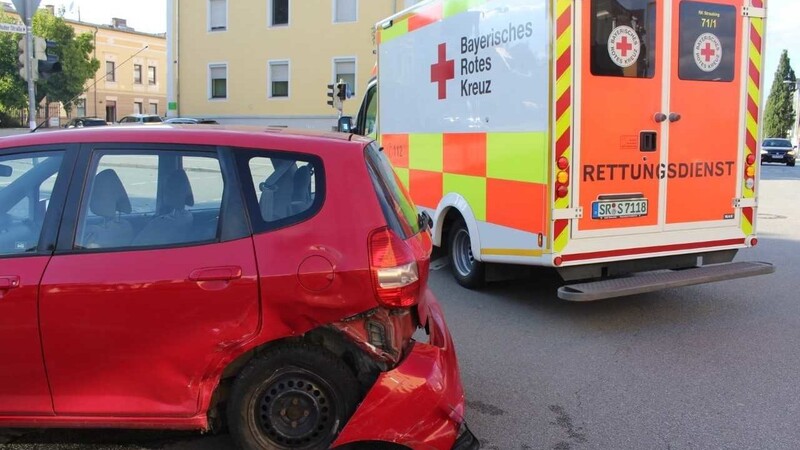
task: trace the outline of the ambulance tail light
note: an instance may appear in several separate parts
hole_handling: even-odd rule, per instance
[[[559,170],[556,175],[556,194],[557,198],[564,198],[568,196],[569,192],[569,160],[564,157],[560,157],[557,161],[557,166]]]
[[[756,158],[754,154],[749,154],[746,159],[745,176],[745,185],[747,189],[752,190],[755,188],[755,181],[756,169],[755,165],[756,161]]]
[[[419,269],[413,250],[404,241],[388,228],[380,228],[371,234],[369,243],[370,257],[370,267],[377,300],[381,305],[391,308],[407,308],[417,304],[421,290],[421,284]]]

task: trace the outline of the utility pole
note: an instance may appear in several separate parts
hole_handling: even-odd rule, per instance
[[[28,101],[29,117],[29,126],[31,130],[36,129],[36,104],[35,81],[33,73],[33,65],[35,61],[32,26],[32,18],[39,6],[41,0],[12,0],[16,10],[19,15],[23,20],[27,29],[25,43],[27,59],[26,69],[27,75],[29,103]]]

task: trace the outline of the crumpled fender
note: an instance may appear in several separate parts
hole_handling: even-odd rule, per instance
[[[432,294],[428,291],[426,302],[430,343],[416,343],[404,361],[395,369],[381,374],[335,442],[333,447],[363,441],[380,441],[396,443],[418,449],[451,449],[456,439],[463,418],[465,401],[453,342],[445,323],[441,308]]]

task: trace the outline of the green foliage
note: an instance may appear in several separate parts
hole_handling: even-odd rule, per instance
[[[794,106],[794,91],[797,89],[795,72],[791,67],[790,61],[787,50],[783,50],[766,106],[764,124],[764,137],[787,137],[787,133],[792,129],[795,123],[796,113]],[[786,84],[784,81],[790,81]]]
[[[17,65],[18,61],[18,42],[23,36],[22,34],[10,33],[0,33],[0,111],[6,111],[19,108],[24,108],[27,103],[27,91],[26,84],[23,79],[19,76]],[[15,19],[0,10],[0,23],[18,23]]]
[[[33,19],[33,30],[35,35],[57,43],[54,52],[59,56],[63,72],[52,75],[48,80],[40,79],[37,83],[37,105],[46,95],[49,102],[60,102],[64,104],[65,109],[69,110],[72,106],[69,102],[82,92],[88,79],[93,78],[101,64],[92,55],[94,49],[92,33],[86,33],[76,36],[74,29],[60,17],[56,17],[44,10],[38,10]],[[23,35],[11,33],[0,33],[0,111],[6,111],[18,108],[24,108],[27,104],[27,84],[18,74],[18,41]],[[19,22],[0,10],[0,22],[13,23]]]
[[[82,33],[76,37],[74,29],[61,18],[40,9],[33,19],[33,29],[35,35],[58,43],[53,52],[59,56],[62,67],[62,72],[51,75],[48,80],[40,79],[37,83],[37,103],[47,96],[49,102],[61,102],[68,111],[73,107],[70,102],[84,90],[86,81],[94,76],[100,66],[99,60],[91,56],[94,49],[92,33]]]

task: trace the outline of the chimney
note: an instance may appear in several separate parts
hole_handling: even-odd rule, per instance
[[[126,19],[118,18],[112,18],[112,27],[114,28],[123,29],[127,29],[127,23]]]
[[[55,9],[54,5],[45,5],[45,8],[50,15],[55,15]]]

